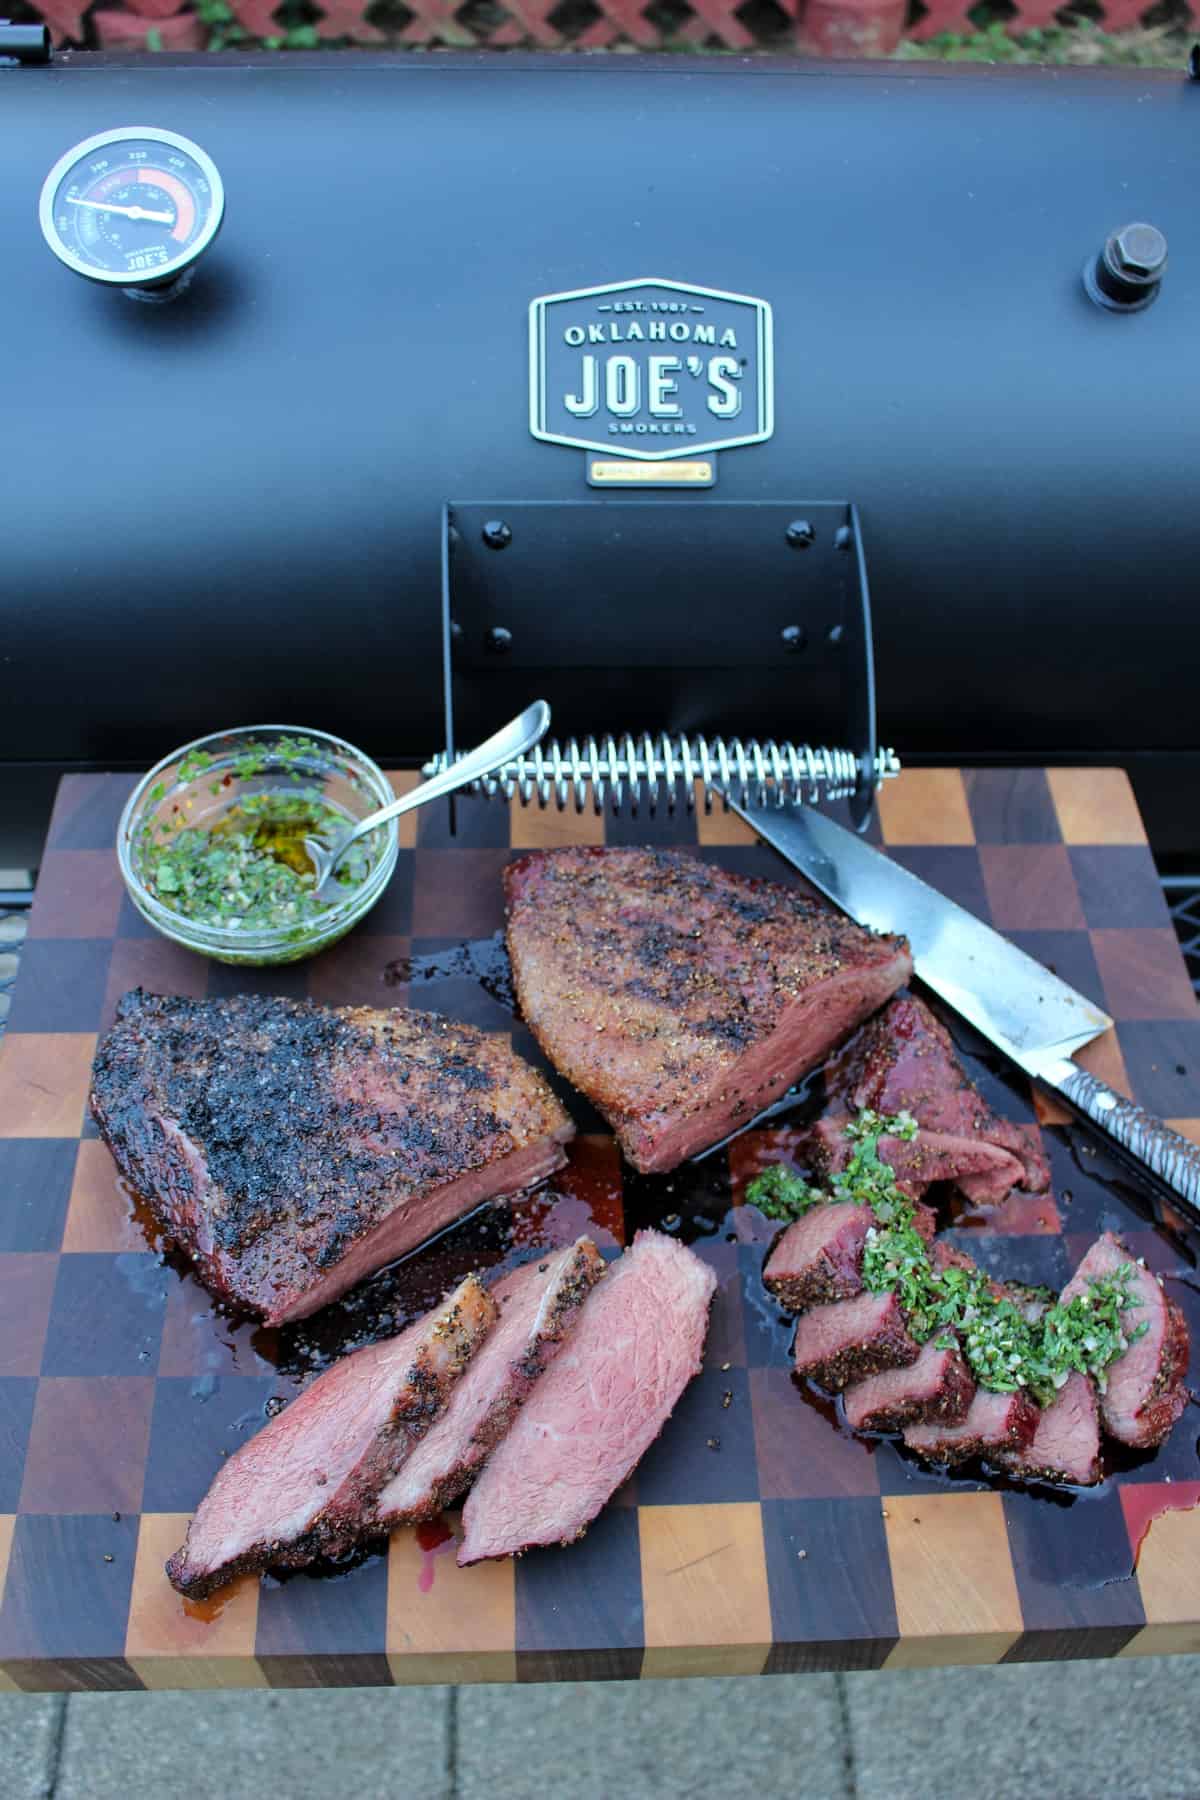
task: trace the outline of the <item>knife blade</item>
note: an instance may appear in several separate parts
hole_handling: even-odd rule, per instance
[[[1193,1221],[1200,1222],[1200,1149],[1071,1060],[1073,1054],[1112,1026],[1112,1018],[993,929],[866,842],[815,810],[731,803],[750,827],[856,922],[877,931],[907,936],[919,978],[1033,1079],[1051,1087],[1100,1127],[1126,1154],[1158,1176],[1183,1201]]]

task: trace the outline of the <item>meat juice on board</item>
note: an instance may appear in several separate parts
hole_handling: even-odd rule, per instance
[[[611,1229],[617,1207],[623,1208],[627,1239],[638,1226],[651,1225],[702,1249],[704,1240],[759,1244],[764,1255],[778,1227],[738,1202],[726,1152],[704,1153],[662,1176],[585,1167],[588,1144],[575,1140],[566,1169],[542,1188],[508,1203],[483,1207],[407,1257],[380,1271],[311,1318],[272,1330],[235,1318],[195,1286],[195,1301],[222,1340],[223,1362],[247,1373],[273,1366],[288,1394],[343,1355],[397,1332],[429,1310],[466,1271],[476,1268],[489,1279],[528,1260],[537,1250],[561,1248],[586,1231],[610,1254],[619,1247]],[[1031,1196],[1027,1228],[1012,1236],[991,1230],[991,1215],[953,1192],[942,1198],[941,1216],[970,1242],[972,1252],[1012,1280],[1045,1281],[1061,1225],[1078,1255],[1094,1235],[1107,1230],[1153,1235],[1159,1272],[1172,1284],[1200,1340],[1200,1292],[1187,1248],[1150,1221],[1146,1200],[1119,1163],[1074,1124],[1042,1127],[1055,1175],[1052,1194]],[[1149,1465],[1161,1452],[1135,1452],[1104,1439],[1101,1484],[1090,1489],[1026,1485],[994,1472],[922,1464],[895,1439],[875,1440],[851,1432],[834,1400],[793,1377],[798,1402],[820,1415],[826,1429],[859,1444],[866,1455],[893,1455],[907,1487],[921,1491],[994,1488],[1035,1507],[1104,1506],[1114,1479]],[[519,1020],[502,939],[499,933],[431,955],[392,962],[382,978],[391,985],[419,986],[422,1006],[472,1020],[497,1007]],[[1000,1114],[1030,1117],[1026,1084],[1000,1056],[955,1019],[949,1021],[956,1051],[971,1078]],[[770,1109],[771,1149],[765,1160],[792,1159],[804,1131],[820,1115],[826,1099],[820,1071]],[[746,1318],[775,1340],[783,1363],[796,1321],[780,1310],[754,1273],[744,1280],[741,1298]],[[1161,1511],[1196,1505],[1200,1487],[1179,1471],[1158,1483],[1137,1544]],[[1103,1556],[1077,1585],[1098,1587],[1130,1576],[1131,1558]],[[313,1565],[306,1575],[344,1576],[374,1552],[368,1546],[337,1564]],[[257,1410],[238,1418],[233,1446],[262,1425],[266,1415]],[[155,1248],[149,1210],[127,1189],[133,1215]],[[1195,1468],[1200,1443],[1188,1437],[1188,1462]],[[190,1281],[187,1262],[168,1253],[166,1258]],[[1173,1273],[1172,1257],[1186,1264]]]

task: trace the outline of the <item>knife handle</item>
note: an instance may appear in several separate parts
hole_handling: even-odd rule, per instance
[[[1200,1147],[1174,1130],[1076,1064],[1069,1073],[1053,1082],[1060,1093],[1135,1159],[1158,1176],[1187,1206],[1194,1222],[1200,1221]]]

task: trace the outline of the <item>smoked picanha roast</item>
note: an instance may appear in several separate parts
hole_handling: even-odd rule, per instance
[[[817,1163],[834,1173],[852,1150],[842,1131],[848,1116],[869,1108],[888,1117],[908,1111],[922,1129],[915,1140],[882,1138],[879,1153],[892,1166],[903,1191],[919,1196],[932,1182],[952,1180],[966,1197],[978,1204],[996,1204],[1015,1187],[1042,1194],[1050,1187],[1050,1170],[1036,1130],[996,1116],[962,1069],[950,1033],[925,1003],[912,994],[892,999],[825,1072],[830,1114],[816,1127],[813,1148]]]
[[[266,1567],[296,1567],[374,1540],[398,1523],[428,1517],[475,1480],[467,1505],[461,1562],[511,1555],[531,1545],[578,1539],[660,1432],[689,1380],[699,1371],[715,1277],[694,1252],[664,1235],[646,1230],[609,1271],[588,1238],[503,1276],[487,1290],[471,1275],[442,1305],[400,1335],[339,1360],[228,1460],[197,1509],[183,1546],[166,1564],[171,1583],[188,1597],[201,1598],[239,1573]]]
[[[648,1229],[637,1233],[631,1246],[588,1299],[574,1332],[485,1466],[464,1507],[460,1565],[516,1554],[533,1546],[572,1542],[581,1536],[662,1431],[687,1383],[699,1372],[716,1277],[706,1264],[674,1239]]]
[[[865,1291],[861,1278],[863,1242],[872,1222],[869,1207],[836,1201],[815,1208],[781,1234],[764,1265],[764,1282],[784,1307],[799,1312],[793,1350],[795,1372],[840,1397],[846,1422],[854,1431],[902,1432],[904,1445],[929,1461],[951,1465],[979,1457],[1017,1480],[1092,1485],[1101,1479],[1101,1433],[1140,1450],[1162,1444],[1185,1407],[1189,1341],[1184,1317],[1154,1277],[1112,1233],[1106,1233],[1092,1245],[1060,1297],[1065,1303],[1086,1290],[1087,1281],[1129,1268],[1131,1306],[1120,1315],[1129,1346],[1107,1367],[1103,1393],[1089,1376],[1072,1370],[1052,1402],[1041,1408],[1026,1391],[997,1392],[977,1386],[953,1332],[939,1331],[922,1345],[912,1337],[897,1293]],[[935,1264],[976,1269],[966,1252],[938,1239],[931,1250]],[[1026,1289],[991,1280],[991,1290],[1027,1307]]]
[[[426,1012],[404,1009],[330,1008],[302,1001],[246,995],[210,1001],[134,992],[125,995],[95,1059],[90,1106],[121,1173],[149,1203],[165,1233],[191,1256],[201,1279],[218,1296],[275,1324],[305,1317],[375,1270],[406,1253],[485,1201],[531,1187],[562,1166],[574,1126],[543,1078],[514,1054],[507,1040]]]
[[[475,1276],[469,1276],[447,1300],[403,1333],[338,1360],[224,1464],[189,1525],[185,1544],[167,1563],[167,1576],[180,1593],[200,1599],[238,1574],[263,1567],[301,1567],[323,1556],[343,1556],[357,1544],[380,1490],[442,1414],[457,1381],[478,1350],[496,1316],[496,1306]]]
[[[508,947],[521,1011],[549,1059],[608,1119],[629,1162],[641,1172],[666,1171],[744,1124],[822,1060],[911,976],[913,963],[905,939],[871,934],[795,888],[725,872],[689,854],[656,850],[573,848],[531,853],[505,868]]]

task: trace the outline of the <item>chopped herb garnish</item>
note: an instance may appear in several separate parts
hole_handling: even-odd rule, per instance
[[[1042,1406],[1049,1403],[1073,1370],[1090,1375],[1104,1392],[1106,1369],[1149,1328],[1144,1322],[1130,1328],[1127,1315],[1142,1304],[1132,1295],[1133,1265],[1123,1264],[1110,1276],[1090,1280],[1087,1291],[1064,1304],[1048,1291],[1015,1284],[1008,1290],[974,1267],[935,1266],[916,1223],[915,1203],[900,1189],[893,1169],[878,1153],[883,1137],[915,1138],[918,1127],[909,1113],[887,1117],[865,1110],[845,1128],[844,1136],[853,1147],[845,1166],[822,1190],[781,1165],[770,1166],[746,1185],[746,1199],[771,1218],[792,1222],[819,1204],[848,1203],[870,1206],[875,1222],[867,1233],[862,1270],[864,1288],[872,1292],[896,1292],[914,1339],[923,1343],[934,1337],[942,1349],[957,1342],[979,1385],[1002,1393],[1026,1388]]]
[[[192,792],[204,801],[193,819],[194,795],[185,793],[173,802],[168,818],[145,823],[134,851],[137,871],[149,893],[174,912],[208,926],[247,932],[302,927],[324,916],[337,901],[315,896],[315,873],[304,847],[305,837],[331,844],[353,820],[296,766],[321,750],[310,739],[288,738],[269,745],[254,745],[234,759],[226,776],[198,783]],[[334,875],[338,886],[347,893],[367,878],[379,846],[370,839],[354,845]],[[282,759],[289,787],[240,792],[234,781],[267,774]],[[208,752],[195,751],[181,761],[176,778],[181,785],[206,775],[215,760]],[[161,782],[149,797],[161,801],[167,791]],[[218,800],[227,793],[226,807],[213,809],[208,795]]]

